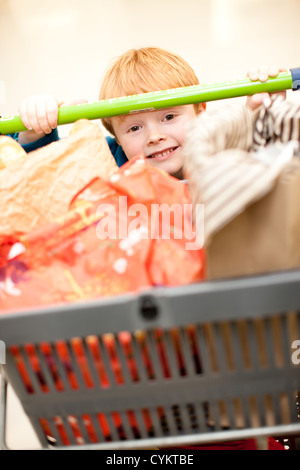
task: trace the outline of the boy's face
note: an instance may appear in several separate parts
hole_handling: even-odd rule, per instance
[[[182,177],[183,156],[182,152],[182,148],[185,138],[187,124],[196,116],[194,105],[184,105],[152,111],[123,116],[119,116],[111,118],[112,125],[118,142],[120,144],[129,160],[133,157],[139,154],[143,154],[151,165],[165,171],[178,178]]]

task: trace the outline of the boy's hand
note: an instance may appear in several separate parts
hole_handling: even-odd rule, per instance
[[[269,77],[277,77],[278,73],[286,70],[287,69],[272,67],[273,68],[262,67],[259,69],[252,69],[248,72],[247,76],[253,81],[261,80],[261,82],[265,82]],[[261,93],[246,97],[248,98],[246,104],[253,111],[257,109],[262,103],[265,98],[270,95],[267,93]],[[284,90],[283,92],[279,92],[282,96],[286,97],[286,93]]]
[[[36,95],[23,100],[19,108],[19,114],[23,123],[28,130],[33,130],[37,134],[41,135],[50,133],[53,129],[57,127],[58,107],[58,103],[55,97],[51,95]]]
[[[28,131],[20,132],[18,140],[20,144],[24,144],[38,140],[45,135],[50,133],[57,127],[59,107],[74,104],[78,104],[86,102],[88,100],[75,100],[71,102],[60,102],[52,95],[37,95],[26,99],[24,99],[19,108],[19,114],[22,121]]]

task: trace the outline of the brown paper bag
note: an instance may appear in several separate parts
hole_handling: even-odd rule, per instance
[[[28,154],[27,158],[18,161],[0,171],[0,235],[15,235],[30,231],[39,225],[48,223],[56,217],[65,214],[74,195],[96,177],[109,178],[113,172],[117,170],[117,166],[99,124],[84,120],[74,124],[69,137],[60,140]]]
[[[265,273],[277,270],[292,269],[300,266],[300,210],[299,206],[300,196],[300,159],[294,158],[292,162],[286,166],[274,187],[266,196],[251,205],[243,212],[213,236],[207,248],[207,272],[208,278],[213,279],[217,278]]]
[[[0,138],[0,170],[1,170],[13,164],[17,161],[20,160],[24,161],[27,157],[25,150],[11,137],[2,135]]]
[[[184,169],[190,190],[193,203],[193,217],[197,228],[198,211],[201,215],[201,203],[204,208],[204,222],[203,237],[207,250],[207,276],[211,279],[233,276],[249,275],[293,268],[300,266],[300,213],[299,205],[300,187],[300,160],[295,155],[299,148],[300,134],[299,122],[300,116],[300,105],[275,98],[264,102],[262,106],[254,115],[241,104],[227,104],[223,107],[200,114],[191,125],[186,139]]]

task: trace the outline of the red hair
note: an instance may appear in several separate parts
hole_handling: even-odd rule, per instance
[[[148,47],[139,49],[131,49],[116,59],[106,72],[101,88],[99,98],[101,100],[150,92],[175,88],[196,85],[200,83],[194,71],[188,63],[178,55],[156,47]],[[114,134],[110,119],[105,117],[102,121],[104,126],[110,133]],[[194,104],[196,113],[200,113],[201,104]]]

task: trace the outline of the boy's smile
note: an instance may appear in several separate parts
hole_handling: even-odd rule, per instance
[[[163,161],[170,157],[173,152],[179,147],[177,146],[171,148],[163,150],[159,152],[149,155],[145,156],[148,158],[154,159],[158,161]]]
[[[193,105],[187,105],[157,110],[138,113],[131,115],[119,116],[111,118],[113,127],[117,141],[120,144],[129,160],[138,154],[142,154],[146,157],[150,164],[165,171],[174,176],[179,177],[182,169],[183,163],[182,147],[184,143],[187,125],[196,115],[195,109]]]

